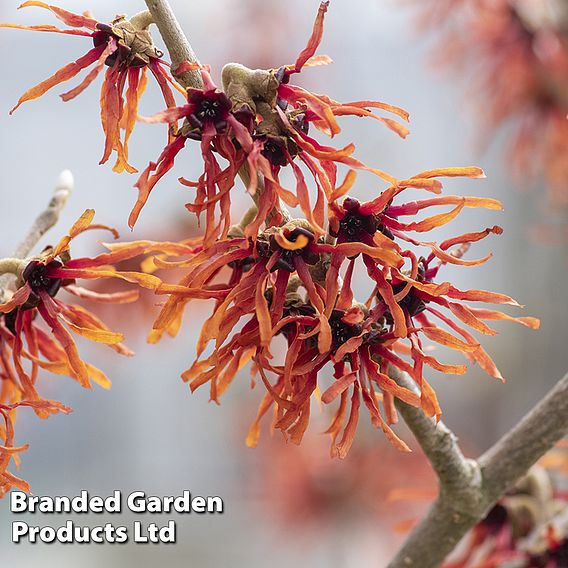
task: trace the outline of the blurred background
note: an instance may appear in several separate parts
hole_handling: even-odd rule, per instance
[[[16,546],[10,543],[11,522],[18,517],[9,513],[7,499],[0,503],[0,556],[2,565],[60,567],[183,565],[260,567],[300,565],[334,567],[383,566],[404,536],[404,529],[421,511],[436,485],[419,454],[399,455],[363,420],[353,451],[343,463],[328,460],[328,439],[321,434],[328,417],[315,418],[300,449],[264,432],[257,450],[246,449],[243,440],[263,393],[249,389],[248,372],[229,390],[220,407],[208,403],[207,388],[192,395],[178,376],[192,362],[199,324],[208,309],[195,304],[178,339],[151,346],[144,341],[156,308],[146,301],[143,314],[119,306],[105,314],[114,327],[126,333],[137,357],[127,360],[85,342],[79,346],[86,359],[97,363],[113,379],[113,389],[85,391],[68,379],[45,375],[39,392],[73,407],[74,413],[40,422],[31,412],[19,412],[16,443],[30,443],[19,470],[36,495],[77,495],[81,489],[104,496],[116,489],[174,496],[187,488],[197,495],[221,495],[227,511],[221,516],[144,515],[143,522],[177,521],[178,545]],[[494,197],[504,202],[504,213],[472,209],[438,233],[439,238],[498,224],[506,230],[500,238],[487,239],[472,251],[476,259],[493,250],[494,258],[482,267],[447,267],[443,275],[462,288],[483,288],[510,294],[543,322],[540,332],[496,322],[500,335],[483,340],[508,383],[501,384],[474,367],[463,377],[430,376],[441,400],[445,422],[459,435],[469,454],[476,455],[505,433],[567,370],[566,241],[544,243],[534,238],[534,226],[554,222],[538,183],[520,192],[509,169],[504,148],[506,130],[479,148],[475,117],[466,103],[468,88],[457,72],[442,73],[432,67],[430,42],[419,29],[412,5],[386,0],[335,0],[329,9],[321,51],[335,59],[332,66],[305,70],[298,83],[339,100],[376,99],[401,106],[411,113],[411,135],[404,141],[372,122],[346,119],[336,145],[353,139],[361,159],[402,179],[435,167],[480,165],[488,175],[486,180],[448,180],[445,193]],[[176,184],[177,175],[195,179],[201,162],[197,152],[183,152],[175,170],[157,187],[131,235],[125,222],[135,198],[134,176],[112,174],[111,167],[97,166],[103,143],[98,110],[99,81],[71,103],[61,103],[57,90],[7,116],[22,92],[86,52],[89,39],[4,29],[0,34],[0,48],[5,55],[0,90],[0,171],[2,190],[0,255],[7,257],[49,199],[60,170],[72,169],[77,188],[56,229],[44,241],[53,244],[88,206],[97,209],[97,221],[117,227],[123,238],[179,239],[196,233],[195,225],[184,209],[189,190]],[[250,67],[275,67],[292,62],[308,40],[318,0],[170,1],[201,62],[210,64],[219,83],[222,64],[236,60]],[[165,129],[140,123],[133,136],[130,157],[139,170],[158,155],[165,143]],[[101,21],[110,21],[117,12],[131,15],[145,8],[141,0],[60,1],[59,6],[78,12],[90,8]],[[0,22],[56,23],[49,13],[31,8],[17,13],[18,0],[1,2]],[[148,116],[164,106],[152,80],[140,111]],[[368,200],[382,188],[374,178],[361,175],[358,197]],[[392,489],[415,488],[411,502],[386,502]],[[26,516],[29,524],[63,525],[67,516]],[[112,517],[77,517],[78,524],[123,523]],[[86,238],[74,247],[75,254],[98,252]],[[248,207],[244,196],[235,197],[235,210]]]

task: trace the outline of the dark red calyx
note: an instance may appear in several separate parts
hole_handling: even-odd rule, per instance
[[[188,102],[194,106],[194,112],[187,117],[189,124],[195,129],[202,130],[205,124],[212,124],[219,134],[226,131],[228,124],[228,120],[232,105],[230,100],[224,93],[217,91],[203,91],[196,89],[191,89],[188,94]]]
[[[43,291],[47,292],[49,296],[54,297],[61,287],[62,279],[50,277],[48,274],[51,269],[56,269],[62,267],[62,263],[56,260],[54,260],[46,265],[38,261],[31,261],[22,273],[22,278],[31,288],[35,292]]]

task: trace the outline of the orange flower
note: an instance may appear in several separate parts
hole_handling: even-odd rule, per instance
[[[171,108],[144,120],[153,123],[172,123],[184,118],[184,125],[159,157],[156,163],[151,162],[135,184],[139,192],[138,199],[129,217],[129,225],[133,227],[152,190],[161,178],[173,167],[176,156],[184,147],[188,139],[199,140],[204,164],[204,172],[195,183],[183,179],[179,180],[188,187],[196,187],[196,202],[187,205],[188,210],[199,215],[206,211],[206,223],[205,243],[212,244],[218,237],[225,238],[230,227],[230,192],[234,186],[236,177],[246,158],[246,153],[252,149],[252,140],[248,129],[238,120],[242,118],[231,111],[232,103],[214,84],[207,70],[200,69],[204,84],[204,89],[189,89],[187,93],[187,104],[181,107]],[[228,166],[223,169],[216,158],[216,153],[228,162]],[[220,222],[215,219],[215,211],[218,205],[221,212]]]
[[[154,47],[148,28],[150,20],[128,20],[123,16],[119,16],[109,24],[99,22],[88,15],[78,15],[40,1],[30,0],[22,4],[20,8],[36,6],[50,11],[71,29],[62,29],[49,25],[24,26],[13,24],[0,24],[0,27],[13,28],[88,37],[92,39],[94,46],[88,53],[63,67],[50,77],[24,93],[11,113],[26,101],[37,99],[52,88],[77,76],[82,70],[94,66],[78,86],[60,96],[65,101],[73,99],[85,90],[97,77],[106,65],[107,69],[101,91],[101,120],[106,139],[101,164],[106,163],[114,151],[118,155],[113,170],[119,173],[125,170],[131,173],[138,171],[128,163],[128,143],[137,119],[139,101],[147,85],[147,68],[154,75],[168,107],[176,106],[170,85],[184,93],[183,89],[176,84],[164,68],[165,62],[161,59],[162,53]],[[126,132],[121,140],[121,128]],[[126,82],[128,87],[124,96]]]
[[[27,445],[16,447],[14,445],[14,435],[13,416],[16,410],[21,407],[31,407],[41,412],[54,413],[61,412],[67,414],[72,410],[57,402],[48,400],[42,400],[40,401],[22,401],[9,405],[0,403],[0,414],[4,420],[4,425],[0,425],[0,439],[4,442],[0,446],[0,498],[4,497],[13,487],[23,491],[29,492],[30,488],[27,482],[16,476],[7,470],[12,460],[18,464],[19,454],[27,449]]]
[[[68,374],[85,387],[90,387],[90,379],[106,387],[111,384],[102,372],[81,360],[71,333],[108,345],[122,355],[130,355],[131,351],[122,344],[122,334],[111,331],[95,315],[78,305],[65,303],[56,297],[62,289],[73,295],[95,301],[122,303],[135,301],[139,298],[136,290],[100,295],[75,285],[75,279],[117,278],[150,289],[156,289],[162,281],[155,276],[138,272],[122,272],[115,269],[113,263],[136,256],[148,251],[161,249],[157,243],[133,243],[123,244],[115,252],[105,253],[96,257],[71,259],[69,255],[69,243],[76,237],[87,230],[100,229],[114,230],[104,226],[93,224],[94,210],[87,210],[53,249],[49,248],[38,257],[24,263],[20,276],[21,286],[8,301],[0,305],[0,313],[5,314],[2,327],[3,335],[11,344],[14,365],[26,399],[31,400],[41,400],[34,387],[37,366],[56,373]],[[48,335],[35,325],[35,318],[38,314],[51,329],[52,335]],[[31,377],[24,369],[21,358],[32,360],[34,370]],[[39,360],[38,354],[43,355],[46,360]],[[29,349],[24,351],[24,339]],[[164,250],[171,251],[164,243]]]
[[[106,245],[109,251],[98,256],[72,259],[69,252],[70,242],[79,235],[92,229],[106,229],[118,238],[116,231],[105,226],[93,223],[94,210],[87,210],[54,248],[48,247],[38,257],[22,261],[17,283],[19,287],[7,301],[0,305],[0,412],[6,425],[0,428],[0,437],[4,443],[0,447],[0,497],[12,486],[28,491],[28,484],[7,471],[9,465],[26,447],[14,448],[13,443],[13,423],[17,408],[30,406],[41,419],[58,412],[68,413],[72,410],[58,402],[43,399],[36,388],[40,369],[57,374],[70,376],[86,388],[90,388],[92,381],[107,389],[112,383],[100,369],[82,360],[76,347],[73,334],[107,345],[122,355],[132,355],[131,351],[122,344],[123,335],[110,330],[98,317],[82,306],[62,301],[58,295],[63,291],[90,302],[127,303],[138,300],[138,290],[100,294],[76,285],[76,279],[119,279],[152,290],[158,289],[162,281],[155,276],[135,271],[119,271],[113,265],[147,253],[186,254],[191,248],[182,244],[142,241]],[[49,331],[45,330],[38,320],[43,320]]]
[[[532,328],[539,327],[536,318],[516,318],[494,310],[475,308],[464,303],[479,301],[517,305],[509,296],[478,290],[461,291],[448,282],[434,283],[442,265],[476,266],[489,259],[467,260],[461,258],[471,244],[501,230],[498,226],[476,233],[468,233],[438,243],[413,239],[412,233],[426,233],[453,220],[464,207],[502,208],[498,200],[444,195],[418,201],[397,203],[397,199],[406,188],[422,188],[440,194],[442,184],[435,177],[450,176],[484,177],[479,167],[434,169],[387,187],[375,200],[364,203],[347,196],[341,206],[336,201],[345,191],[335,191],[335,199],[329,203],[329,237],[317,237],[315,229],[305,220],[294,219],[281,227],[270,227],[253,236],[235,236],[208,246],[196,242],[187,260],[156,260],[157,268],[189,268],[188,274],[174,287],[163,283],[157,292],[169,295],[150,337],[154,343],[166,332],[176,335],[186,305],[196,299],[215,300],[213,313],[203,326],[197,345],[197,359],[182,376],[193,390],[209,382],[211,400],[218,401],[243,366],[253,359],[253,372],[259,374],[267,391],[246,441],[253,447],[260,436],[260,422],[272,406],[275,410],[274,426],[299,444],[309,423],[310,399],[322,388],[321,401],[325,404],[339,403],[328,432],[331,437],[331,455],[345,457],[354,440],[362,401],[370,414],[373,424],[381,429],[395,446],[407,452],[408,448],[389,427],[398,420],[393,402],[397,397],[437,418],[442,414],[435,393],[423,376],[424,364],[444,373],[465,374],[465,365],[445,365],[424,350],[423,338],[460,351],[494,377],[501,378],[498,369],[476,339],[451,319],[451,315],[476,331],[491,335],[496,334],[484,321],[506,318]],[[351,286],[359,258],[376,290],[366,305],[356,304]],[[420,389],[420,395],[399,387],[388,375],[390,364],[411,375]],[[400,220],[430,208],[451,205],[454,209],[413,222]],[[284,364],[274,363],[274,337],[283,336],[287,344]],[[331,365],[335,381],[324,387],[320,375]],[[429,320],[430,316],[449,326],[459,338]],[[204,359],[200,358],[213,340],[216,348]],[[428,253],[421,257],[409,247],[427,248]],[[412,364],[404,360],[399,354],[411,355]]]
[[[339,149],[322,145],[309,134],[310,124],[330,137],[340,132],[337,116],[364,116],[378,120],[404,138],[409,131],[395,120],[378,116],[369,109],[378,108],[408,120],[408,113],[400,108],[376,101],[337,102],[324,95],[318,95],[289,83],[290,77],[305,66],[329,63],[329,57],[315,55],[323,34],[323,19],[328,3],[323,2],[318,13],[311,38],[294,65],[274,70],[250,70],[238,64],[227,64],[223,70],[223,92],[213,83],[205,67],[185,62],[178,70],[200,69],[204,85],[203,89],[188,89],[188,105],[163,111],[144,121],[170,123],[181,119],[185,121],[178,135],[164,150],[156,162],[152,162],[136,183],[140,195],[128,222],[133,226],[155,185],[173,167],[175,158],[189,139],[199,140],[204,163],[204,172],[196,183],[180,179],[181,184],[196,188],[196,199],[186,207],[196,214],[206,213],[205,246],[211,245],[218,238],[226,239],[230,226],[230,196],[237,174],[244,179],[248,191],[258,202],[258,212],[245,229],[245,235],[254,239],[263,224],[276,225],[284,223],[279,206],[280,201],[291,207],[300,206],[317,237],[324,234],[325,200],[333,200],[337,179],[337,164],[351,168],[339,191],[346,191],[354,180],[354,170],[360,169],[369,171],[392,184],[398,180],[381,170],[369,167],[354,157],[355,146],[351,144]],[[289,166],[295,178],[295,192],[283,187],[280,180],[280,171]],[[314,181],[317,191],[316,203],[312,206],[302,164]],[[217,162],[216,153],[229,163],[224,170]],[[222,215],[219,220],[214,216],[217,207]]]

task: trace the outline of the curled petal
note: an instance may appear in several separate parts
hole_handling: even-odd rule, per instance
[[[18,9],[29,7],[40,7],[49,10],[59,19],[67,25],[71,27],[85,27],[92,30],[96,30],[98,23],[96,20],[90,17],[73,13],[58,7],[46,3],[41,1],[29,0],[19,6]]]
[[[13,114],[22,103],[39,98],[53,87],[58,85],[71,79],[77,75],[84,69],[98,60],[105,49],[105,45],[101,45],[92,49],[85,55],[75,61],[68,64],[59,70],[53,75],[27,91],[21,96],[16,105],[9,113]]]
[[[0,313],[8,313],[12,311],[18,307],[24,304],[28,299],[32,291],[30,286],[26,284],[17,290],[14,294],[11,299],[4,303],[0,305]]]
[[[329,5],[329,0],[323,0],[320,4],[316,18],[313,27],[311,35],[306,46],[299,55],[294,66],[294,72],[298,73],[310,58],[313,57],[322,40],[324,19]]]

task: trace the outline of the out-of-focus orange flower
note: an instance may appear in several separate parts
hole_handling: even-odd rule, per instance
[[[543,176],[547,179],[549,201],[552,207],[568,206],[568,163],[565,158],[568,150],[568,54],[567,13],[561,2],[553,0],[451,0],[443,2],[437,1],[427,2],[422,27],[444,30],[437,59],[463,77],[465,69],[470,82],[468,89],[475,101],[477,119],[483,126],[487,139],[494,137],[497,127],[511,123],[514,127],[510,147],[511,163],[520,180],[525,181]],[[420,10],[424,10],[424,3],[420,3]]]
[[[389,539],[394,540],[399,521],[419,517],[436,493],[435,477],[425,457],[419,452],[409,455],[392,452],[387,445],[370,437],[364,437],[352,451],[349,460],[330,462],[324,437],[311,437],[298,447],[282,443],[275,439],[267,441],[259,451],[260,455],[259,466],[250,479],[250,491],[262,498],[261,503],[269,503],[269,510],[260,509],[261,514],[276,516],[276,520],[282,527],[293,534],[310,534],[311,527],[319,533],[332,528],[370,519],[375,527],[378,521],[389,533]],[[413,487],[410,492],[406,487]]]
[[[97,21],[88,12],[81,16],[43,2],[30,0],[22,4],[20,8],[35,6],[49,10],[70,29],[60,29],[51,25],[26,26],[14,24],[0,24],[1,27],[88,37],[92,39],[94,46],[89,52],[77,60],[66,65],[49,78],[28,90],[20,98],[12,113],[23,103],[38,98],[52,88],[75,77],[83,70],[93,66],[80,84],[60,97],[65,101],[71,100],[80,94],[93,82],[106,66],[108,67],[101,91],[101,120],[106,139],[101,164],[107,162],[113,151],[118,155],[113,170],[119,173],[125,171],[132,173],[138,171],[128,163],[128,143],[137,120],[139,100],[146,88],[148,68],[156,79],[168,107],[176,106],[171,86],[185,93],[183,89],[172,79],[165,68],[166,64],[161,58],[163,54],[155,48],[148,30],[151,20],[133,17],[130,21],[124,16],[119,16],[109,24]],[[121,139],[121,128],[125,131]]]

